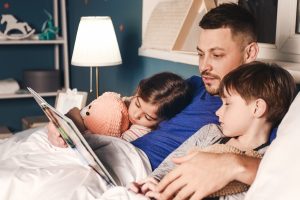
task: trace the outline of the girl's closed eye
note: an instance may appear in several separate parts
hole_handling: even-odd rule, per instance
[[[147,115],[145,115],[145,119],[149,121],[153,121],[155,120],[151,117]]]

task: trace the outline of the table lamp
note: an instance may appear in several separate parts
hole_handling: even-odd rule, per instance
[[[81,19],[78,28],[74,47],[71,61],[71,65],[85,67],[90,67],[90,92],[92,92],[92,75],[93,67],[97,68],[96,69],[96,90],[97,98],[99,95],[99,73],[98,68],[101,67],[117,65],[122,63],[122,61],[116,37],[113,25],[110,17],[106,16],[91,16],[87,17],[81,17]]]

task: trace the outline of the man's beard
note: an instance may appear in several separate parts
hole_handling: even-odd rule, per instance
[[[214,95],[218,95],[219,93],[219,88],[221,79],[218,75],[212,74],[207,71],[203,71],[202,73],[201,71],[201,76],[205,76],[210,77],[214,79],[214,81],[218,81],[216,80],[220,81],[214,85],[207,83],[204,82],[205,86],[206,89],[209,94]]]
[[[219,86],[217,87],[213,87],[210,85],[206,85],[205,83],[205,87],[208,93],[212,95],[219,95]]]

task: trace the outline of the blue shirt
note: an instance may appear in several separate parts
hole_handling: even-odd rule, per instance
[[[203,126],[207,124],[212,123],[218,124],[218,119],[215,113],[217,109],[221,106],[221,101],[219,97],[210,95],[206,90],[203,82],[201,78],[197,76],[193,76],[187,80],[193,88],[193,100],[184,110],[168,121],[161,122],[157,129],[136,140],[132,142],[132,144],[143,151],[147,155],[150,162],[153,170],[174,150],[186,140]]]

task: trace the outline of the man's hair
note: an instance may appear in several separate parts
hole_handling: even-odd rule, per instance
[[[255,19],[253,15],[246,9],[236,4],[230,3],[226,3],[218,6],[212,9],[204,15],[199,24],[200,27],[204,29],[209,29],[230,28],[233,38],[241,34],[243,36],[243,40],[246,45],[250,44],[252,42],[257,42],[257,33]]]
[[[229,95],[235,93],[235,92],[239,95],[248,103],[252,100],[260,98],[266,102],[267,106],[267,121],[273,124],[273,126],[277,126],[280,122],[288,110],[290,105],[295,97],[296,91],[296,85],[294,80],[290,73],[281,67],[275,64],[268,64],[256,61],[250,63],[241,65],[241,66],[227,74],[221,82],[219,92],[221,97],[225,97],[225,90]]]
[[[157,105],[158,107],[157,115],[159,120],[163,120],[172,118],[190,103],[192,96],[191,88],[187,82],[180,76],[173,73],[167,72],[163,72],[154,75],[148,78],[141,80],[136,91],[136,95],[140,97],[144,101],[153,105]]]

